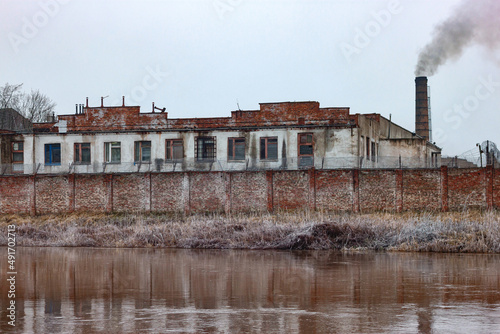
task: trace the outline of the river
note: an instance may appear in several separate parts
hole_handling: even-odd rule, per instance
[[[291,333],[500,333],[500,255],[477,255],[421,253],[342,253],[323,251],[284,251],[145,249],[51,248],[16,248],[16,265],[15,298],[8,298],[7,249],[3,246],[0,250],[1,258],[0,329],[2,333]],[[15,328],[8,324],[10,300],[15,300],[16,313]]]

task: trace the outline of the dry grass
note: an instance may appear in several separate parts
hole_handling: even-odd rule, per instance
[[[103,247],[156,247],[211,248],[276,249],[335,249],[340,250],[357,249],[403,251],[456,252],[500,253],[500,213],[496,211],[467,211],[454,213],[352,214],[297,213],[222,215],[195,215],[191,216],[159,214],[90,214],[79,213],[64,215],[47,215],[34,217],[18,215],[0,215],[0,226],[5,232],[8,224],[16,224],[17,246],[80,246]],[[0,245],[7,245],[7,233],[0,234]]]

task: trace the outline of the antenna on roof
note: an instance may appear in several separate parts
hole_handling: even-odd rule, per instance
[[[237,101],[236,99],[238,111],[241,111],[239,104],[238,98]]]

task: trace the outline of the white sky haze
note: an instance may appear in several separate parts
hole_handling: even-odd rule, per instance
[[[84,103],[87,96],[91,106],[100,106],[100,97],[105,95],[104,105],[119,105],[124,94],[128,105],[140,105],[143,112],[151,112],[151,102],[160,107],[166,107],[170,118],[230,116],[230,111],[240,108],[244,110],[258,109],[261,102],[302,101],[319,101],[322,107],[350,107],[351,113],[378,113],[409,129],[414,131],[415,106],[414,72],[419,53],[433,37],[434,28],[449,17],[460,4],[461,0],[389,0],[339,0],[335,1],[305,0],[184,0],[180,1],[82,0],[0,0],[0,85],[23,83],[23,90],[38,89],[57,103],[56,114],[70,114],[75,112],[75,104]],[[445,63],[430,77],[433,139],[443,150],[443,155],[457,155],[474,148],[476,143],[489,139],[500,145],[500,52],[472,44],[466,47],[462,55]]]

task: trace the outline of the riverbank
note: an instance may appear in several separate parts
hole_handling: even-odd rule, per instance
[[[315,249],[447,252],[486,253],[500,253],[500,211],[467,211],[442,213],[411,213],[393,214],[387,213],[359,214],[293,213],[233,215],[194,215],[190,216],[166,214],[86,214],[80,213],[31,217],[22,215],[0,215],[0,227],[5,232],[0,235],[0,246],[7,246],[7,225],[16,224],[16,242],[18,246],[102,247],[164,247],[230,249]]]

